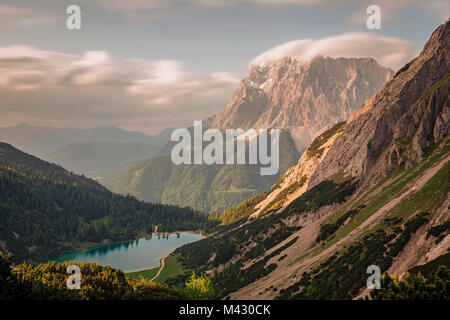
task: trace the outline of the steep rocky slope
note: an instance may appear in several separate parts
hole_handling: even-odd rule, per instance
[[[421,54],[398,71],[374,96],[370,98],[350,116],[345,126],[341,127],[336,133],[332,130],[317,138],[302,156],[297,165],[290,168],[277,187],[259,203],[255,207],[255,214],[259,214],[262,209],[268,209],[266,205],[284,191],[293,196],[284,198],[278,204],[283,208],[294,198],[323,181],[333,177],[358,178],[360,184],[373,181],[400,165],[409,167],[423,159],[426,148],[448,136],[450,112],[448,105],[448,90],[450,77],[449,68],[449,53],[446,49],[449,45],[448,35],[444,29],[434,33]],[[314,157],[311,156],[320,144],[324,145],[322,152]]]
[[[448,28],[442,27],[435,31],[419,56],[407,64],[400,70],[378,92],[348,123],[343,133],[333,146],[322,163],[318,167],[312,178],[311,186],[315,185],[333,175],[342,174],[360,178],[364,181],[377,174],[383,174],[389,171],[394,167],[403,164],[409,167],[423,158],[425,148],[441,139],[448,134],[449,109],[446,104],[448,98],[449,86],[450,36]]]
[[[358,297],[367,293],[364,289],[367,277],[366,268],[370,265],[378,265],[382,272],[397,272],[401,274],[413,267],[446,255],[450,249],[449,209],[450,177],[450,140],[448,136],[450,104],[449,94],[450,48],[450,19],[435,31],[419,56],[406,65],[342,125],[327,131],[312,144],[299,161],[261,201],[253,204],[257,210],[252,219],[244,218],[231,224],[220,227],[214,235],[196,243],[179,248],[176,252],[186,268],[205,270],[212,275],[219,296],[243,299],[288,299],[346,299]],[[275,200],[283,190],[296,189],[271,207],[270,193]],[[281,186],[282,191],[275,195],[274,191]]]
[[[294,200],[306,191],[309,184],[310,177],[314,172],[319,163],[323,160],[328,151],[335,141],[342,133],[345,127],[345,122],[340,122],[315,139],[308,149],[303,154],[296,165],[292,166],[281,179],[277,187],[271,192],[260,202],[255,207],[255,211],[250,217],[252,218],[257,217],[260,213],[275,209],[278,213],[282,211]]]

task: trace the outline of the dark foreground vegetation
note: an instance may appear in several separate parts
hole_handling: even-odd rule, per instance
[[[400,281],[397,275],[383,275],[381,282],[381,289],[377,290],[371,290],[370,295],[370,299],[377,300],[450,300],[450,268],[442,265],[437,268],[437,270],[426,277],[420,273],[416,274],[412,273],[407,273],[402,281]]]
[[[109,267],[105,267],[92,263],[79,263],[81,274],[81,284],[80,289],[68,289],[67,284],[68,274],[67,269],[72,263],[68,262],[62,263],[51,262],[43,264],[34,265],[23,263],[13,267],[11,255],[5,259],[0,252],[0,300],[11,299],[52,300],[140,300],[144,299],[155,300],[176,300],[185,298],[184,294],[173,290],[164,285],[158,283],[127,278],[122,271]]]

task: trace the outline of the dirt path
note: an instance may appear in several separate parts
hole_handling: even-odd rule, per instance
[[[167,255],[161,259],[161,265],[157,273],[153,278],[149,280],[151,282],[155,280],[160,274],[163,269],[165,264],[165,259],[170,255]]]

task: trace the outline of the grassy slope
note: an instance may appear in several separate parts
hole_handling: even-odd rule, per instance
[[[157,273],[160,267],[156,267],[154,268],[145,270],[134,272],[127,273],[125,274],[127,277],[132,278],[138,280],[143,279],[148,281],[154,277]]]
[[[157,281],[163,283],[169,278],[177,276],[183,274],[185,270],[184,269],[181,264],[178,260],[176,256],[172,255],[169,255],[165,260],[165,265],[160,274],[156,280]]]
[[[185,273],[185,270],[181,264],[177,259],[177,257],[173,255],[169,255],[165,260],[165,264],[163,269],[162,269],[160,274],[154,281],[158,282],[163,283],[169,278],[175,277]],[[126,273],[126,276],[135,279],[143,279],[148,281],[154,277],[159,271],[160,267],[129,273]]]

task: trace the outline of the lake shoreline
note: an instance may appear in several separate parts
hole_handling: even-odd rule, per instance
[[[95,248],[110,245],[114,245],[118,244],[127,243],[143,239],[148,239],[156,235],[168,235],[182,233],[186,234],[199,235],[204,239],[207,237],[200,232],[190,231],[176,231],[172,232],[155,232],[151,234],[148,234],[142,237],[119,241],[105,241],[110,239],[106,239],[102,242],[94,243],[85,243],[85,245],[81,245],[77,247],[75,247],[69,251],[65,251],[61,252],[55,257],[47,259],[49,261],[55,261],[55,258],[64,255],[77,252],[84,251]]]
[[[205,238],[205,236],[198,232],[188,231],[178,231],[174,232],[159,232],[132,240],[115,242],[103,241],[102,243],[86,246],[82,246],[82,250],[73,250],[63,253],[51,258],[50,261],[54,261],[59,263],[69,261],[97,263],[104,266],[108,265],[120,270],[127,274],[154,269],[161,268],[161,258],[170,255],[179,247],[187,243],[195,242]],[[121,244],[127,247],[122,253],[117,253],[117,247],[122,248]],[[153,239],[152,244],[148,243]],[[107,252],[107,255],[100,252]],[[170,240],[165,243],[165,239]],[[166,252],[164,248],[169,249]]]
[[[174,249],[164,257],[160,258],[160,265],[156,267],[153,267],[147,268],[131,271],[123,272],[126,274],[136,273],[141,272],[147,271],[158,268],[161,269],[162,263],[161,261],[171,255],[176,249]],[[202,237],[202,239],[205,239],[207,236],[204,235],[200,232],[186,231],[182,231],[184,232],[163,233],[156,233],[154,234],[161,235],[173,234],[182,233],[189,234],[198,235]]]

